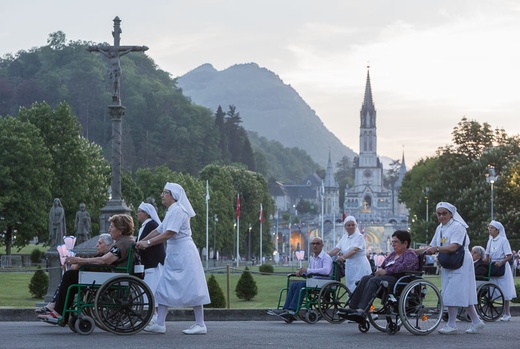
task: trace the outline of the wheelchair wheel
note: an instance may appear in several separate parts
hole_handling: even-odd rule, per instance
[[[112,333],[122,335],[128,335],[136,333],[140,331],[148,324],[152,317],[154,312],[153,294],[147,285],[137,277],[128,275],[116,276],[106,281],[97,291],[94,304],[94,310],[97,320],[102,323],[105,330]]]
[[[74,332],[76,332],[75,324],[77,317],[75,314],[71,314],[69,317],[68,323],[68,327]]]
[[[318,311],[313,309],[309,309],[305,314],[304,321],[310,324],[314,324],[318,322],[320,318],[320,315]]]
[[[372,326],[376,329],[381,332],[388,332],[388,328],[389,324],[394,324],[398,331],[402,323],[400,318],[398,315],[397,303],[393,304],[388,303],[386,304],[382,304],[377,307],[375,307],[373,303],[368,313],[368,319]]]
[[[369,331],[370,327],[370,322],[368,320],[364,320],[366,321],[361,322],[358,324],[358,328],[360,332],[365,333]]]
[[[336,324],[344,322],[346,319],[338,315],[338,310],[347,306],[351,293],[344,283],[334,281],[324,285],[320,291],[318,301],[318,310],[323,318],[330,323],[334,323]]]
[[[80,315],[80,316],[76,318],[74,324],[76,334],[77,333],[81,335],[87,335],[91,334],[94,330],[95,326],[95,322],[94,321],[91,317],[83,315]]]
[[[504,307],[503,308],[504,300],[503,294],[501,290],[496,284],[489,282],[480,285],[477,289],[477,300],[478,302],[476,308],[477,312],[481,318],[485,321],[495,321],[501,317],[503,313]]]
[[[400,330],[400,326],[396,323],[392,322],[388,322],[390,323],[387,323],[386,332],[390,335],[394,335]]]
[[[440,292],[436,286],[429,281],[423,279],[419,279],[411,282],[404,288],[399,297],[398,311],[402,324],[406,327],[408,331],[415,335],[425,335],[433,332],[439,325],[442,320],[443,301]]]

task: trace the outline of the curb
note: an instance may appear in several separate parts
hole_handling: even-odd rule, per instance
[[[271,321],[275,318],[267,314],[267,309],[257,309],[204,309],[204,316],[206,321]],[[37,314],[34,312],[35,308],[2,308],[0,311],[0,322],[13,321],[41,321],[37,319]],[[169,309],[166,321],[192,321],[194,318],[193,309]]]

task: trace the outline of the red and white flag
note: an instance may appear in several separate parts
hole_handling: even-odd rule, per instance
[[[264,221],[263,213],[263,210],[262,203],[260,203],[260,211],[259,220],[262,225]]]
[[[237,201],[236,214],[237,220],[240,216],[240,197],[238,193],[237,196]]]

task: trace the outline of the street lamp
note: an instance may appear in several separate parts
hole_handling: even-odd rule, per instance
[[[214,216],[214,231],[213,235],[214,239],[213,244],[213,251],[214,267],[216,264],[217,259],[216,246],[216,226],[218,221],[218,217],[216,213]]]
[[[494,184],[498,178],[494,166],[488,166],[488,173],[484,176],[486,176],[486,183],[490,183],[491,193],[491,209],[490,207],[491,215],[491,220],[495,219],[494,218]]]

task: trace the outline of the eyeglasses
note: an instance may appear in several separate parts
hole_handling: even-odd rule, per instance
[[[450,213],[447,211],[444,211],[440,212],[436,212],[437,216],[446,216]]]
[[[167,195],[171,194],[172,193],[168,190],[164,190],[163,192],[162,190],[162,194]]]
[[[314,245],[320,245],[323,243],[319,242],[312,242],[309,244]]]
[[[392,239],[391,244],[399,244],[402,242],[398,240],[393,240]]]

